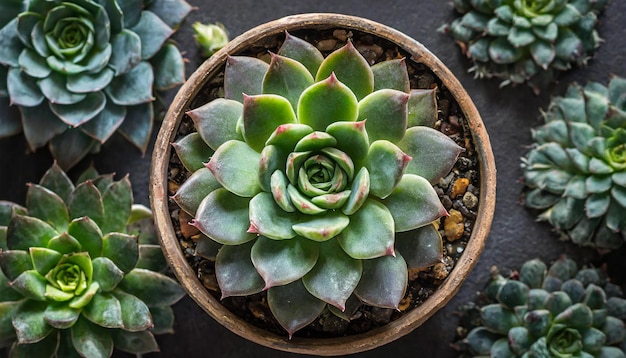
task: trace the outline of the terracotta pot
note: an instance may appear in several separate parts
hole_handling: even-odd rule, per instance
[[[161,242],[166,258],[180,282],[194,300],[211,316],[233,332],[252,341],[265,346],[286,351],[319,355],[334,355],[355,353],[375,348],[407,334],[423,323],[454,296],[476,263],[483,248],[491,225],[495,203],[495,165],[489,139],[479,114],[470,98],[454,75],[431,53],[420,43],[393,29],[365,19],[337,14],[305,14],[287,17],[261,25],[236,38],[200,66],[180,90],[169,110],[158,135],[152,160],[150,192],[152,206]],[[218,73],[223,70],[227,54],[238,54],[270,37],[289,31],[327,29],[339,28],[370,34],[391,42],[409,54],[407,60],[423,64],[430,68],[456,100],[467,122],[478,157],[480,170],[480,204],[473,231],[464,252],[450,274],[437,291],[424,302],[395,321],[362,334],[333,338],[316,339],[281,336],[263,330],[246,322],[226,309],[204,287],[187,261],[176,237],[168,208],[168,166],[171,153],[171,146],[183,117],[202,88]]]

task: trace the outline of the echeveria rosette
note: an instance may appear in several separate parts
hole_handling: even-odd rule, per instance
[[[159,350],[153,334],[171,333],[174,318],[171,306],[185,294],[175,281],[159,272],[168,268],[154,234],[150,210],[140,205],[133,205],[132,193],[128,176],[115,182],[112,175],[98,175],[92,170],[85,173],[75,186],[61,169],[55,164],[46,173],[39,184],[29,184],[26,208],[7,202],[0,202],[0,347],[10,347],[10,357],[67,357],[71,356],[98,357],[110,356],[114,348],[138,354]]]
[[[66,0],[46,0],[30,1],[9,0],[0,2],[0,105],[0,137],[12,135],[23,131],[31,151],[47,144],[61,167],[70,168],[90,152],[98,150],[116,130],[142,151],[146,150],[153,126],[155,91],[170,89],[184,81],[184,61],[178,49],[169,38],[192,8],[183,0]],[[8,111],[16,106],[20,111]]]
[[[473,61],[474,65],[471,69],[477,77],[498,78],[503,80],[502,85],[527,83],[537,93],[549,83],[553,82],[558,72],[570,69],[572,65],[584,65],[593,54],[601,41],[595,29],[598,15],[606,5],[607,0],[454,0],[455,9],[463,16],[456,19],[446,28],[459,44],[463,52]]]
[[[622,245],[626,236],[626,133],[626,79],[614,76],[607,86],[592,82],[583,87],[576,84],[570,86],[565,96],[554,98],[543,116],[547,123],[533,130],[534,146],[523,161],[524,181],[528,188],[525,198],[525,205],[531,208],[543,210],[538,219],[548,221],[563,237],[579,245],[608,250],[614,249]]]
[[[505,279],[494,269],[491,280],[483,293],[489,302],[480,308],[480,318],[464,340],[472,356],[511,357],[599,357],[624,358],[626,329],[622,320],[626,317],[626,303],[618,286],[608,283],[603,273],[597,269],[579,269],[574,261],[566,257],[562,257],[549,268],[539,259],[527,261],[513,278]]]
[[[248,295],[267,290],[269,307],[278,321],[291,335],[314,320],[328,306],[339,315],[353,295],[366,304],[396,309],[407,287],[407,267],[427,267],[441,260],[442,240],[432,222],[447,214],[431,184],[450,171],[462,149],[443,133],[421,124],[432,126],[436,119],[435,89],[411,90],[406,65],[402,58],[370,66],[350,42],[325,58],[313,45],[288,34],[278,54],[271,54],[271,64],[252,57],[229,57],[225,69],[224,96],[188,112],[198,131],[179,140],[174,146],[185,167],[194,173],[173,197],[180,207],[194,217],[192,224],[209,238],[223,245],[216,258],[216,275],[223,297]]]

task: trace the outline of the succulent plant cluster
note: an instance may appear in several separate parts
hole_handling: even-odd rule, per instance
[[[227,31],[223,24],[219,23],[211,24],[203,24],[199,22],[195,22],[192,26],[196,42],[200,48],[203,56],[208,57],[212,56],[216,52],[227,44],[229,40],[228,32]]]
[[[166,90],[184,81],[184,63],[179,51],[169,38],[192,8],[183,0],[37,0],[33,1],[5,0],[0,3],[0,109],[0,137],[12,135],[23,131],[29,147],[33,151],[47,144],[61,167],[69,168],[90,152],[96,151],[117,130],[140,150],[145,151],[151,134],[154,111],[155,90]],[[19,111],[8,111],[9,105],[18,107]],[[132,121],[124,121],[128,117],[132,117]]]
[[[471,71],[475,72],[476,77],[499,78],[503,80],[502,85],[527,83],[538,93],[541,88],[553,81],[558,72],[570,69],[574,65],[584,65],[591,56],[601,41],[595,29],[598,15],[606,4],[608,0],[454,0],[454,7],[462,16],[454,20],[446,29],[455,39],[463,51],[474,63]]]
[[[542,261],[535,259],[526,262],[514,278],[505,279],[496,270],[485,290],[485,294],[491,303],[481,307],[479,325],[471,330],[464,341],[473,356],[510,357],[625,357],[624,350],[626,346],[626,329],[622,320],[626,317],[626,303],[618,286],[607,283],[602,272],[597,269],[585,269],[579,270],[575,262],[563,256],[548,269]]]
[[[405,59],[385,61],[371,67],[350,42],[325,58],[316,47],[287,33],[286,39],[269,64],[253,57],[229,57],[225,68],[224,85],[225,98],[219,98],[189,112],[197,130],[173,144],[185,167],[193,173],[173,197],[180,207],[194,217],[192,224],[209,238],[223,245],[217,255],[215,266],[217,278],[223,297],[248,295],[267,290],[268,303],[273,314],[290,335],[315,320],[327,306],[333,312],[344,311],[347,299],[356,297],[366,304],[396,309],[407,287],[407,268],[430,266],[442,259],[442,240],[432,222],[447,214],[431,184],[450,171],[462,149],[445,135],[431,128],[437,116],[435,89],[411,89]]]
[[[614,76],[607,87],[599,83],[591,82],[584,87],[574,84],[569,87],[565,96],[554,98],[543,116],[547,123],[533,131],[535,145],[523,160],[524,181],[528,189],[524,200],[527,207],[543,210],[538,219],[548,221],[563,237],[583,246],[590,246],[602,249],[614,249],[622,245],[626,236],[626,142],[626,79]]]
[[[159,350],[153,334],[171,333],[174,318],[171,306],[184,295],[182,288],[173,280],[159,272],[167,267],[154,233],[151,214],[147,208],[132,204],[132,193],[128,176],[115,182],[112,175],[99,175],[93,170],[86,172],[75,186],[63,171],[55,164],[46,173],[39,184],[29,184],[26,207],[4,201],[0,205],[0,347],[10,347],[10,357],[106,357],[111,355],[114,348],[138,354]]]

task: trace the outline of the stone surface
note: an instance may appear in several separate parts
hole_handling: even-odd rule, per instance
[[[251,0],[188,0],[198,9],[191,14],[175,38],[188,57],[187,74],[191,73],[202,61],[192,38],[191,24],[195,21],[224,23],[233,37],[259,24],[292,14],[310,12],[332,12],[360,16],[388,25],[420,41],[445,63],[457,76],[475,102],[489,133],[496,159],[498,186],[496,213],[486,248],[475,269],[449,304],[420,327],[399,340],[380,348],[352,356],[356,358],[398,357],[449,358],[457,356],[449,346],[454,337],[458,318],[454,313],[458,306],[474,297],[487,281],[490,267],[495,264],[504,272],[517,268],[527,259],[538,257],[546,261],[554,260],[563,251],[582,261],[589,260],[594,255],[557,241],[547,224],[536,223],[534,215],[519,204],[522,187],[519,179],[522,175],[519,158],[525,154],[531,141],[530,128],[541,123],[538,108],[546,108],[551,96],[560,95],[571,81],[585,82],[589,80],[607,82],[611,73],[626,76],[626,43],[623,26],[626,21],[626,1],[612,0],[600,19],[599,33],[605,40],[588,66],[561,75],[560,82],[536,97],[528,87],[498,89],[498,81],[476,80],[466,71],[470,66],[450,37],[435,32],[437,28],[455,18],[450,1],[432,0],[408,1],[392,0],[388,1],[328,0],[305,1]],[[157,337],[162,351],[145,357],[229,357],[238,358],[293,357],[297,355],[272,350],[247,341],[232,333],[208,316],[188,297],[175,306],[176,319],[175,334]],[[24,204],[27,182],[36,182],[53,162],[45,148],[29,155],[23,136],[0,139],[0,198]],[[74,178],[92,162],[100,172],[116,172],[118,179],[130,172],[136,201],[147,205],[151,144],[145,157],[117,134],[102,149],[101,154],[91,155],[69,174]],[[610,272],[626,272],[623,267],[609,267]],[[611,257],[625,256],[623,250]],[[129,356],[116,352],[115,357]]]

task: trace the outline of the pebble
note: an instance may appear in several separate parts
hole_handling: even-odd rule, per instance
[[[432,270],[434,278],[437,280],[444,280],[449,274],[449,272],[444,263],[438,263],[434,265]]]
[[[347,41],[348,37],[350,37],[352,36],[352,32],[347,32],[346,30],[338,29],[333,31],[333,37],[343,42]]]
[[[444,225],[444,232],[446,237],[448,241],[452,242],[458,239],[463,235],[464,229],[463,214],[462,216],[461,212],[455,209],[451,209],[449,212],[449,217],[445,218]]]
[[[375,44],[370,45],[366,45],[362,44],[357,46],[357,49],[368,62],[371,66],[375,63],[377,58],[383,54],[383,49],[379,46]]]
[[[412,298],[412,294],[410,292],[399,302],[398,309],[398,310],[402,311],[406,311],[410,306]]]
[[[370,319],[376,323],[380,324],[384,324],[389,322],[390,321],[393,310],[391,309],[376,307],[372,307],[371,311],[370,312]]]
[[[469,179],[461,177],[455,180],[451,191],[451,198],[455,198],[459,196],[464,194],[466,192],[467,188],[470,183]]]
[[[204,287],[212,291],[218,291],[218,285],[216,277],[214,274],[202,274],[200,278],[202,283]]]
[[[171,180],[168,183],[168,191],[170,195],[174,195],[178,190],[180,186],[179,184]]]
[[[337,43],[337,40],[333,39],[325,39],[327,40],[322,40],[317,43],[317,49],[323,52],[327,51],[330,51],[334,49]]]
[[[441,179],[440,180],[439,184],[442,188],[447,189],[455,176],[455,174],[454,172],[450,172],[449,174]]]
[[[478,199],[476,195],[469,191],[466,191],[462,199],[464,205],[469,209],[474,209],[478,204]]]

